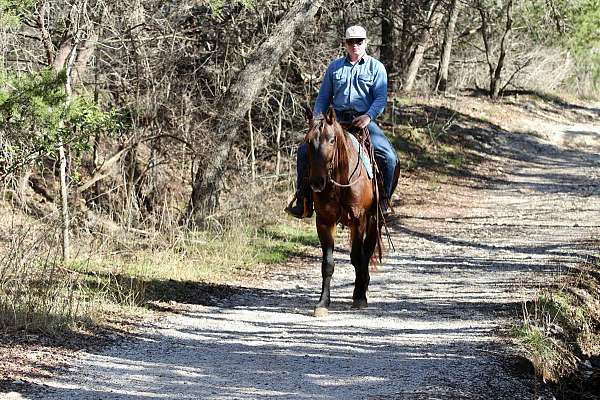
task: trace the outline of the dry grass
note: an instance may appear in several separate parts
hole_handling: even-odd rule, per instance
[[[519,343],[523,346],[537,373],[547,382],[557,383],[576,372],[584,359],[600,355],[600,264],[596,263],[585,264],[573,269],[569,272],[560,286],[554,289],[545,289],[533,300],[523,305],[523,320],[514,330],[514,335]]]
[[[57,231],[51,227],[32,220],[21,214],[10,213],[2,209],[2,218],[6,223],[1,229],[0,254],[0,326],[9,329],[46,332],[51,333],[59,331],[67,326],[76,326],[85,321],[85,310],[73,295],[78,282],[73,274],[63,269],[60,263],[58,248]]]
[[[3,330],[52,333],[102,326],[109,321],[128,318],[135,314],[143,314],[146,306],[155,301],[203,301],[180,294],[191,287],[231,282],[256,273],[257,266],[282,262],[306,246],[319,244],[311,224],[304,223],[262,223],[233,216],[217,220],[218,228],[211,231],[190,231],[179,228],[165,232],[122,228],[109,233],[84,229],[78,230],[74,242],[77,255],[66,264],[60,262],[59,229],[5,206],[1,209],[7,223],[0,227],[0,245],[3,255],[0,259],[0,319]]]

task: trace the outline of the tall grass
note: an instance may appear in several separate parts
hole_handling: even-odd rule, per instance
[[[0,261],[0,330],[41,331],[51,333],[102,325],[108,321],[143,313],[146,306],[157,301],[203,301],[195,297],[199,291],[190,289],[211,285],[238,282],[246,276],[259,274],[257,266],[283,262],[307,245],[315,246],[319,243],[311,223],[289,222],[258,223],[254,220],[226,219],[219,220],[218,229],[197,231],[175,227],[166,231],[118,228],[107,233],[88,228],[78,230],[73,241],[77,251],[74,259],[64,264],[60,262],[59,230],[21,214],[19,218],[27,220],[0,226],[0,245],[2,251]]]
[[[68,271],[61,266],[59,259],[60,255],[59,246],[52,246],[55,231],[50,230],[34,232],[31,228],[22,230],[13,225],[12,235],[3,245],[3,254],[0,260],[0,326],[5,330],[16,330],[37,331],[52,333],[88,322],[85,308],[75,294],[79,284],[76,274]]]

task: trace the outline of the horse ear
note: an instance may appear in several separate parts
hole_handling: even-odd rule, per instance
[[[312,111],[308,106],[304,106],[305,115],[305,119],[308,121],[311,121],[313,119],[313,115]]]
[[[333,107],[329,107],[326,113],[326,118],[327,124],[331,125],[332,124],[336,121],[336,116]]]

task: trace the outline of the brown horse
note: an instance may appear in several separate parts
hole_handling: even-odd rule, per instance
[[[356,149],[337,120],[333,109],[329,108],[325,116],[314,118],[310,110],[306,108],[306,115],[309,125],[305,140],[308,144],[309,182],[312,190],[316,215],[316,226],[322,249],[322,289],[320,299],[314,311],[315,316],[327,315],[330,302],[330,283],[334,270],[334,261],[333,257],[335,228],[339,222],[350,229],[351,245],[351,262],[355,269],[355,281],[352,308],[367,308],[367,299],[366,295],[370,279],[369,272],[369,262],[377,246],[381,247],[381,219],[378,215],[378,209],[375,193],[374,180],[370,179]]]

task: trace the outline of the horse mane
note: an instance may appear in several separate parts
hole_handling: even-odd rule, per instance
[[[349,148],[346,136],[346,133],[339,123],[333,123],[336,144],[336,148],[334,168],[340,175],[340,183],[345,184],[349,184],[349,155],[348,150]]]
[[[308,142],[312,140],[317,136],[318,130],[314,129],[315,125],[316,122],[320,122],[325,119],[323,118],[314,118],[309,121],[309,128],[304,138],[304,142]]]

